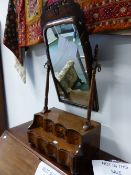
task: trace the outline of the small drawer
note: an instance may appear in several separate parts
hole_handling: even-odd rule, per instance
[[[41,138],[37,138],[38,149],[39,149],[41,153],[47,155],[48,151],[47,153],[47,142]]]
[[[64,126],[60,124],[55,124],[54,129],[54,133],[56,136],[60,138],[64,138],[65,136],[66,130]]]
[[[59,149],[58,152],[58,159],[57,160],[59,164],[60,162],[60,164],[65,166],[69,168],[70,168],[70,156],[69,152],[63,149]]]
[[[52,132],[53,133],[54,122],[52,120],[48,119],[44,119],[44,121],[43,126],[45,131],[48,132]]]
[[[47,147],[47,152],[48,156],[53,158],[56,159],[57,159],[57,144],[55,144],[51,142],[48,143],[46,149]]]
[[[81,143],[81,137],[80,133],[72,129],[68,129],[66,132],[66,139],[67,143],[75,145],[80,145]]]
[[[27,133],[28,137],[28,140],[31,145],[35,147],[37,147],[37,139],[35,135],[32,131],[28,131]]]

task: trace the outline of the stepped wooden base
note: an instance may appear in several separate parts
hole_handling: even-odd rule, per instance
[[[99,149],[100,141],[100,133],[101,127],[100,123],[93,121],[91,121],[91,127],[86,131],[84,131],[83,127],[86,122],[86,119],[58,109],[54,108],[53,107],[50,111],[44,114],[40,113],[35,114],[34,116],[34,120],[31,126],[29,127],[28,132],[28,139],[29,143],[33,146],[40,152],[44,155],[45,155],[52,158],[52,159],[56,160],[56,162],[62,165],[70,170],[72,174],[76,174],[80,171],[79,170],[84,163],[85,161],[89,161],[93,159]]]

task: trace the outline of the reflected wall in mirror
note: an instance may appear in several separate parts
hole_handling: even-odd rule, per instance
[[[88,60],[87,56],[88,55],[89,56],[88,52],[90,48],[86,47],[86,50],[87,54],[85,54],[85,52],[83,49],[82,36],[84,31],[80,34],[76,25],[73,21],[74,20],[68,18],[63,20],[59,20],[53,23],[47,24],[45,32],[45,37],[47,44],[47,48],[48,56],[55,84],[59,99],[62,102],[82,107],[87,108],[88,105],[89,93],[91,77],[91,60]],[[94,110],[98,111],[98,104],[94,106]],[[96,99],[95,97],[95,101],[96,103]]]

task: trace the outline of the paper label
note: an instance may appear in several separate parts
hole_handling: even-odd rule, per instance
[[[37,169],[35,173],[35,175],[61,175],[61,174],[45,163],[44,162],[40,162]]]
[[[118,162],[114,162],[101,160],[94,160],[92,161],[93,165],[94,175],[131,175],[131,164]]]

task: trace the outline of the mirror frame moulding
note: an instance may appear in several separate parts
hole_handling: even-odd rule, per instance
[[[89,37],[87,32],[84,28],[81,22],[81,21],[76,20],[74,16],[69,16],[71,17],[68,17],[57,19],[53,21],[47,22],[44,26],[43,30],[44,44],[46,48],[47,59],[49,62],[53,79],[57,93],[58,98],[60,102],[66,103],[66,104],[78,107],[86,109],[88,109],[88,100],[87,102],[87,106],[82,105],[77,103],[72,102],[68,100],[62,100],[59,93],[56,81],[55,82],[55,77],[53,68],[50,56],[49,49],[48,41],[46,33],[47,33],[48,28],[53,27],[57,25],[64,24],[74,24],[76,27],[78,31],[80,38],[80,40],[82,44],[83,51],[85,55],[85,57],[86,69],[88,73],[89,83],[91,83],[92,70],[92,66],[93,60],[91,48],[89,41]],[[95,85],[94,100],[93,107],[92,109],[97,112],[98,112],[99,108],[98,97],[97,93],[97,89]],[[87,47],[89,47],[88,50],[90,50],[90,53],[87,52]]]

